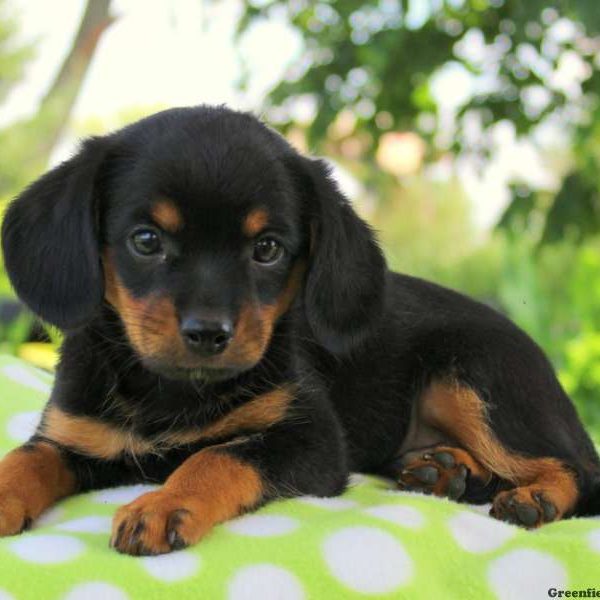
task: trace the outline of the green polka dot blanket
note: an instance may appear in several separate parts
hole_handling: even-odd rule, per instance
[[[521,599],[548,598],[562,590],[600,590],[600,519],[579,519],[559,522],[531,532],[488,518],[486,507],[469,507],[422,495],[395,491],[390,482],[355,474],[347,492],[341,497],[327,499],[308,497],[278,502],[218,527],[194,548],[163,556],[139,558],[121,555],[107,548],[112,514],[118,508],[152,487],[135,486],[96,491],[65,500],[47,512],[30,531],[20,536],[0,539],[0,600],[115,600],[188,599],[275,600],[381,598],[438,599]],[[27,439],[34,428],[53,381],[49,375],[11,357],[0,357],[0,455]]]

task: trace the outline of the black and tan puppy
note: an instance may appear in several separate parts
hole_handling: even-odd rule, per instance
[[[138,482],[160,482],[162,487],[121,508],[115,516],[112,545],[122,553],[159,554],[195,543],[216,524],[274,499],[302,494],[333,495],[343,492],[349,470],[395,476],[402,489],[417,489],[466,501],[493,501],[493,516],[532,527],[570,515],[600,513],[600,468],[597,454],[542,352],[524,333],[498,313],[463,296],[423,281],[390,273],[368,226],[356,216],[320,161],[299,156],[282,138],[250,116],[221,108],[198,107],[165,111],[107,136],[87,140],[77,155],[40,178],[10,205],[2,228],[5,264],[18,295],[43,319],[66,331],[55,386],[35,436],[0,462],[0,534],[18,534],[60,497],[95,488]]]

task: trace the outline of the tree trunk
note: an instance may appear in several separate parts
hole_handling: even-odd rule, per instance
[[[41,102],[39,112],[43,114],[51,113],[50,124],[43,144],[49,153],[57,142],[64,129],[83,83],[99,42],[102,35],[116,19],[110,13],[110,7],[112,0],[87,0],[86,8],[82,17],[79,28],[71,48],[62,65],[53,83]]]
[[[0,146],[3,154],[10,159],[0,165],[0,200],[4,195],[14,193],[45,169],[51,153],[65,128],[102,35],[115,19],[110,13],[111,0],[87,0],[79,28],[69,52],[65,58],[54,81],[45,95],[36,114],[32,118],[11,125],[0,132]]]

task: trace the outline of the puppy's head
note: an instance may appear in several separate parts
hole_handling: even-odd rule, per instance
[[[131,345],[148,369],[175,378],[199,377],[210,380],[227,379],[258,364],[269,346],[277,323],[298,298],[316,339],[334,353],[350,351],[371,330],[382,309],[385,263],[368,227],[357,217],[320,162],[301,157],[279,136],[249,115],[218,108],[201,107],[164,111],[107,136],[86,141],[76,156],[43,176],[20,195],[8,209],[2,230],[5,264],[18,295],[43,319],[66,330],[83,326],[99,316],[104,301],[119,315]]]

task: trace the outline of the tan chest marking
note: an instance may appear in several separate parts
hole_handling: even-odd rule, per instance
[[[145,438],[126,429],[88,417],[72,415],[52,406],[46,411],[42,432],[44,436],[60,444],[87,455],[104,459],[113,459],[125,454],[136,456],[147,454],[160,454],[171,449],[206,440],[228,437],[242,431],[259,432],[283,420],[292,398],[292,385],[276,389],[256,398],[232,411],[217,421],[203,428],[193,428],[177,431],[168,431],[152,438]]]

